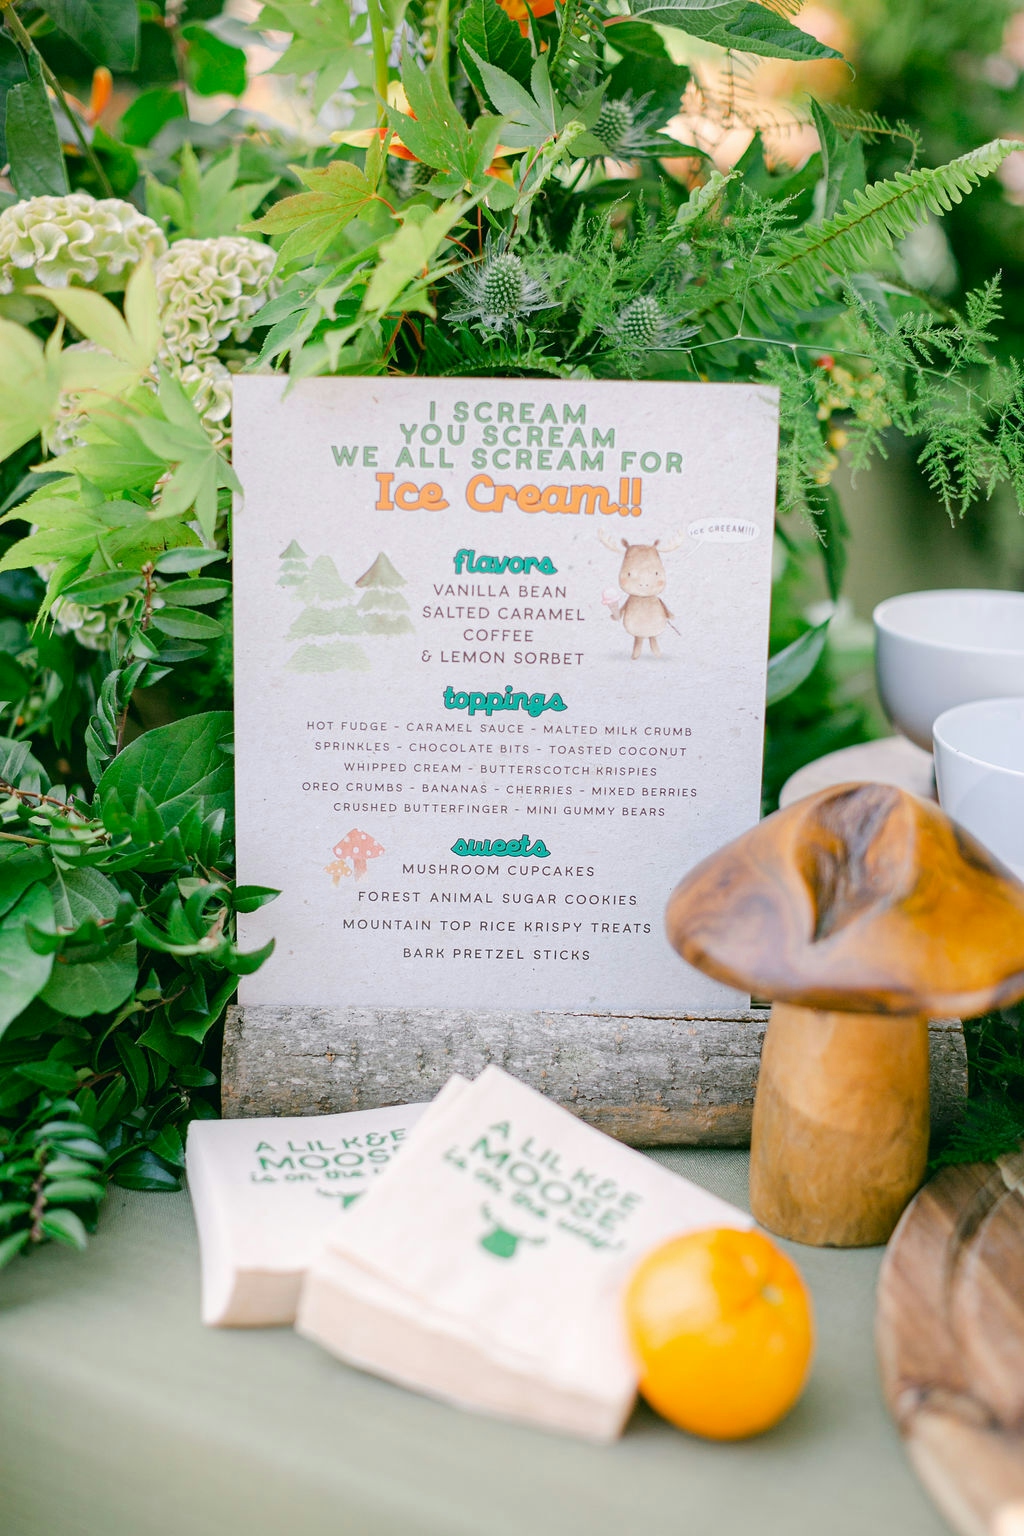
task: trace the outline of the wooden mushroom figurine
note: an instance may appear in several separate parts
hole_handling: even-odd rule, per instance
[[[979,1014],[1024,996],[1024,886],[933,805],[887,784],[848,784],[827,789],[778,812],[695,868],[672,893],[666,917],[669,940],[688,963],[733,987],[773,1002],[755,1099],[751,1153],[751,1203],[755,1217],[774,1233],[813,1245],[856,1246],[885,1242],[925,1173],[928,1144],[928,1018]]]

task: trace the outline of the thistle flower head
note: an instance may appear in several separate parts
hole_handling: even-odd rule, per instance
[[[78,192],[62,196],[39,196],[14,203],[0,212],[0,295],[34,284],[57,289],[76,282],[103,292],[123,289],[131,270],[144,256],[159,257],[167,248],[167,242],[158,225],[127,202],[116,198],[98,199],[86,193]]]
[[[653,93],[649,92],[636,99],[631,89],[627,89],[622,97],[604,102],[592,130],[593,135],[604,145],[609,156],[625,159],[657,147],[663,142],[655,138],[661,115],[657,110],[648,110]]]
[[[699,327],[682,325],[653,294],[639,294],[622,306],[612,322],[604,330],[627,351],[635,352],[678,347],[698,332]]]
[[[267,244],[243,237],[223,236],[210,238],[178,240],[156,265],[155,272],[166,356],[182,364],[210,356],[228,339],[243,343],[251,333],[254,316],[272,294],[271,277],[277,255]]]
[[[521,257],[512,252],[488,246],[482,260],[467,269],[453,275],[451,281],[462,297],[462,302],[449,312],[449,319],[474,321],[487,331],[500,332],[530,314],[554,304],[545,286],[528,271]]]

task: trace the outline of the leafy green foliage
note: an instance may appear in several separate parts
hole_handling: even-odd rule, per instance
[[[60,195],[68,191],[68,180],[56,126],[51,112],[39,60],[32,54],[26,62],[27,79],[15,85],[6,93],[5,146],[11,169],[11,179],[20,197],[51,194]]]
[[[748,0],[729,0],[714,6],[692,4],[687,0],[631,0],[631,14],[653,23],[678,28],[704,41],[723,47],[761,56],[805,61],[813,59],[842,57],[837,52],[796,27],[776,11]]]
[[[201,168],[192,146],[187,143],[182,147],[177,187],[172,187],[151,176],[147,182],[146,210],[169,234],[171,239],[189,238],[200,239],[235,233],[273,189],[277,181],[239,181],[241,150],[235,145],[224,156],[214,160],[205,170]]]
[[[1020,1004],[964,1023],[970,1081],[970,1097],[959,1120],[944,1145],[934,1154],[932,1168],[955,1163],[985,1161],[1019,1150],[1024,1134],[1024,1009]]]
[[[140,25],[138,7],[134,0],[46,0],[45,10],[59,28],[77,43],[96,63],[108,66],[112,71],[129,72],[134,69],[138,58]]]

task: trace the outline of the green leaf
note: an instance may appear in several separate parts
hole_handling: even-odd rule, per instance
[[[0,652],[0,701],[10,702],[24,697],[33,685],[32,678],[7,652]]]
[[[51,972],[54,957],[39,955],[30,947],[26,932],[27,923],[42,929],[52,928],[54,923],[53,904],[49,891],[39,883],[33,883],[0,923],[0,1034],[44,987]]]
[[[181,34],[186,44],[186,70],[190,85],[199,95],[208,96],[224,93],[238,97],[244,93],[247,84],[245,51],[228,43],[196,22],[181,27]]]
[[[166,604],[182,606],[199,606],[218,601],[227,596],[231,589],[231,584],[227,581],[214,578],[194,578],[175,582],[161,589],[160,595]]]
[[[23,1250],[30,1240],[30,1230],[26,1228],[14,1233],[5,1238],[0,1240],[0,1269],[4,1268],[15,1256]]]
[[[199,1067],[184,1067],[178,1069],[176,1076],[179,1082],[186,1086],[191,1086],[201,1088],[208,1088],[216,1086],[217,1080],[216,1076],[207,1069]]]
[[[162,632],[180,638],[208,641],[219,637],[223,632],[223,626],[216,620],[206,614],[177,606],[173,606],[154,610],[151,625]]]
[[[376,184],[360,168],[345,160],[334,160],[326,166],[309,169],[293,168],[309,191],[280,200],[259,220],[242,228],[273,234],[287,233],[289,237],[281,247],[278,260],[281,267],[302,257],[314,257],[331,245],[345,227],[354,219],[365,213],[376,203],[384,207],[378,198]]]
[[[6,101],[8,92],[13,87],[24,82],[27,78],[24,60],[20,51],[8,33],[4,30],[0,35],[0,161],[6,165],[8,158],[5,135]]]
[[[60,142],[37,56],[33,52],[27,60],[27,80],[7,92],[5,129],[10,178],[20,197],[26,198],[41,195],[66,195],[70,190]]]
[[[688,68],[673,61],[653,28],[632,23],[615,28],[614,46],[618,49],[622,41],[621,34],[632,28],[637,32],[649,33],[661,49],[660,53],[627,50],[621,62],[612,70],[605,95],[605,100],[618,100],[631,90],[635,98],[650,97],[645,112],[658,113],[658,127],[663,126],[680,111],[682,96],[692,75]],[[661,145],[663,153],[680,153],[680,148],[666,149]]]
[[[34,437],[50,419],[57,405],[59,390],[57,375],[45,354],[42,342],[28,329],[7,319],[0,318],[0,458],[5,458]]]
[[[232,905],[236,911],[247,913],[257,910],[275,899],[280,893],[278,889],[253,885],[236,886],[233,892]]]
[[[486,95],[486,90],[474,55],[501,70],[524,86],[528,85],[533,62],[532,50],[528,41],[521,33],[518,25],[495,0],[471,0],[461,19],[458,35],[459,54],[467,74],[476,88]]]
[[[158,87],[141,93],[134,99],[121,117],[118,127],[121,140],[130,147],[147,148],[166,123],[187,116],[184,94],[181,90],[167,87]]]
[[[95,606],[117,601],[128,594],[141,588],[142,580],[140,572],[128,572],[108,571],[85,577],[62,589],[61,598],[87,606]]]
[[[45,1062],[25,1063],[17,1066],[14,1070],[29,1081],[56,1094],[72,1093],[78,1084],[77,1072],[67,1063],[47,1061]]]
[[[44,1189],[47,1200],[56,1202],[97,1201],[103,1199],[105,1192],[105,1186],[94,1180],[61,1178],[46,1182]]]
[[[139,14],[136,0],[45,0],[45,11],[56,24],[95,61],[110,68],[114,73],[129,73],[136,68],[139,45]]]
[[[50,879],[53,867],[51,857],[47,850],[21,847],[8,843],[0,844],[0,916],[7,912],[32,884]]]
[[[224,559],[224,552],[216,549],[208,549],[197,546],[189,545],[167,551],[159,556],[155,563],[156,570],[162,574],[175,574],[190,571]]]
[[[46,1173],[48,1178],[86,1178],[91,1180],[95,1178],[96,1170],[93,1165],[82,1160],[62,1155],[56,1155],[48,1160],[46,1164]]]
[[[265,5],[260,15],[260,26],[292,33],[292,41],[271,69],[271,73],[302,76],[312,73],[316,78],[312,104],[314,113],[318,113],[351,73],[362,88],[373,86],[373,65],[370,50],[354,42],[353,23],[362,30],[366,16],[353,12],[348,0],[321,0],[314,6],[307,0],[277,0],[274,4]]]
[[[811,97],[811,109],[821,148],[825,187],[822,216],[830,220],[843,205],[864,189],[866,181],[862,141],[859,135],[845,137],[833,124],[818,102]]]
[[[113,1173],[115,1183],[124,1188],[139,1190],[172,1192],[180,1188],[180,1179],[160,1161],[154,1153],[147,1148],[137,1148],[116,1164]]]
[[[367,316],[380,316],[387,312],[413,279],[422,275],[445,240],[448,232],[462,215],[467,204],[449,200],[432,212],[423,205],[413,205],[404,211],[400,230],[380,245],[380,258],[368,285],[363,308]]]
[[[47,1211],[40,1223],[42,1233],[51,1238],[81,1251],[86,1248],[88,1239],[85,1227],[80,1217],[72,1211],[60,1209]]]
[[[488,97],[498,112],[504,115],[505,121],[500,127],[502,141],[512,148],[538,147],[556,136],[566,117],[551,88],[545,59],[541,55],[532,67],[530,89],[523,86],[516,79],[469,50],[485,85]]]
[[[770,658],[768,665],[766,704],[771,705],[777,703],[792,693],[811,675],[823,652],[831,619],[827,619],[822,623],[808,630],[796,640]]]
[[[729,0],[726,4],[705,9],[696,9],[685,0],[631,0],[631,15],[656,24],[678,29],[702,40],[726,48],[761,56],[800,60],[842,58],[841,54],[796,27],[780,14],[750,0]],[[608,41],[615,47],[615,25],[607,29]]]
[[[150,1076],[146,1053],[134,1042],[121,1033],[115,1037],[116,1048],[123,1062],[137,1101],[140,1105],[144,1104],[150,1081]]]
[[[130,938],[102,958],[75,960],[73,948],[56,957],[49,980],[41,993],[42,1000],[57,1011],[78,1019],[114,1010],[131,995],[137,978],[136,945]],[[118,892],[112,882],[96,869],[82,868],[57,872],[50,887],[57,929],[73,930],[88,922],[111,922],[118,912]]]
[[[80,333],[127,366],[129,383],[133,373],[140,375],[148,370],[156,355],[160,340],[160,330],[155,282],[149,262],[144,259],[134,270],[126,288],[124,316],[109,300],[87,289],[75,286],[58,289],[34,287],[27,291],[50,303],[66,316]],[[62,358],[61,362],[75,368],[84,360],[87,368],[96,362],[91,356],[71,353]],[[66,380],[78,390],[88,383],[88,373]]]
[[[849,530],[839,497],[831,485],[815,487],[814,503],[811,508],[820,538],[821,548],[829,594],[833,601],[837,601],[842,589],[847,560],[847,545]]]
[[[237,185],[240,161],[240,150],[237,144],[205,170],[201,169],[192,146],[186,142],[182,148],[177,188],[168,187],[151,175],[147,181],[147,212],[165,226],[176,226],[178,237],[207,238],[234,233],[276,184],[275,180]]]
[[[166,829],[174,827],[193,804],[201,818],[216,810],[224,811],[229,834],[232,826],[233,792],[233,760],[220,745],[230,738],[232,719],[230,712],[213,712],[191,717],[146,731],[120,753],[103,773],[96,790],[104,822],[110,830],[118,830],[130,820],[139,789],[144,787],[153,798]]]
[[[409,102],[411,116],[388,107],[388,122],[414,155],[426,164],[450,175],[455,181],[445,191],[455,191],[464,183],[485,185],[486,172],[492,160],[502,127],[501,120],[488,114],[481,115],[470,129],[456,107],[449,90],[446,75],[437,60],[427,69],[422,69],[406,46],[403,51],[402,80]],[[517,90],[522,90],[511,77],[505,76]]]

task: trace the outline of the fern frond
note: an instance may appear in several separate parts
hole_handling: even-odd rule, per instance
[[[605,38],[604,25],[610,14],[603,0],[564,0],[559,7],[559,35],[550,63],[550,78],[557,89],[567,89],[574,80],[586,80],[603,55]]]
[[[843,133],[857,134],[867,143],[872,143],[881,138],[902,139],[910,145],[910,160],[906,168],[908,172],[914,168],[921,149],[921,137],[918,131],[900,119],[894,125],[877,113],[832,102],[818,103],[833,126]]]
[[[865,267],[880,247],[890,248],[931,214],[940,215],[960,201],[983,178],[993,173],[1007,156],[1020,148],[1019,140],[997,139],[940,167],[904,172],[856,193],[831,220],[781,236],[757,278],[758,297],[763,307],[791,314],[813,308],[822,291],[841,278]]]

